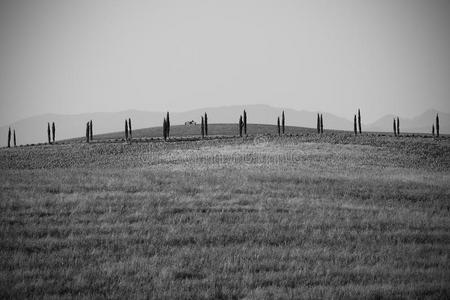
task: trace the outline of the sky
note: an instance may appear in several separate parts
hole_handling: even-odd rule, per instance
[[[339,0],[288,1],[284,0],[169,1],[61,0],[0,0],[0,125],[5,125],[26,117],[46,113],[78,114],[87,112],[120,111],[131,109],[154,111],[183,111],[192,109],[230,105],[263,104],[300,110],[329,112],[350,119],[359,107],[369,123],[388,113],[410,118],[432,108],[450,113],[450,0]]]

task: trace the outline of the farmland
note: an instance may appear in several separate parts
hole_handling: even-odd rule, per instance
[[[215,131],[212,125],[211,132],[216,136],[204,140],[186,137],[163,142],[155,136],[135,131],[136,142],[130,144],[121,141],[119,135],[106,135],[89,144],[74,140],[59,144],[0,149],[0,297],[87,298],[236,298],[261,299],[282,298],[428,298],[441,299],[450,297],[450,183],[450,138],[435,139],[428,136],[404,136],[396,138],[387,134],[365,134],[358,136],[344,132],[329,132],[320,137],[311,130],[288,130],[289,136],[252,135],[247,138],[225,137],[229,132]]]

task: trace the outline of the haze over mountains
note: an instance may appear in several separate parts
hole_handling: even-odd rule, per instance
[[[114,113],[104,112],[79,114],[73,115],[51,114],[40,115],[24,119],[11,124],[11,128],[16,130],[17,140],[18,145],[47,142],[47,123],[56,122],[56,136],[57,140],[84,136],[86,122],[93,120],[94,134],[99,134],[120,131],[124,130],[124,120],[131,117],[133,129],[161,126],[166,112],[156,112],[129,110]],[[281,115],[283,108],[261,105],[237,105],[233,106],[210,107],[183,112],[170,112],[171,125],[183,124],[187,121],[193,120],[199,123],[201,115],[207,111],[209,123],[236,123],[245,108],[248,115],[248,123],[271,124],[276,124],[277,117]],[[439,113],[441,133],[445,134],[450,132],[450,114],[433,110],[429,110],[414,118],[400,118],[400,127],[402,132],[431,133],[431,127],[435,120],[436,113]],[[285,108],[286,124],[290,126],[297,126],[315,128],[317,112],[301,111]],[[352,114],[344,118],[322,111],[325,129],[347,130],[352,132],[353,128]],[[370,124],[364,123],[364,111],[361,111],[364,131],[379,131],[392,132],[393,115],[387,115]],[[0,145],[6,147],[8,126],[1,126],[0,131]]]

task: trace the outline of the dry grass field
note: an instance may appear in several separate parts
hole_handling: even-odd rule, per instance
[[[142,138],[131,144],[120,142],[71,143],[0,149],[0,298],[94,298],[125,299],[130,298],[181,299],[265,299],[370,298],[449,299],[450,293],[450,139],[412,136],[396,138],[389,135],[365,134],[356,137],[349,133],[332,132],[319,136],[308,131],[284,137],[266,136],[163,142],[159,140],[146,141]]]

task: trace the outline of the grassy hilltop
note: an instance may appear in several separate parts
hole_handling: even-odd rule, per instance
[[[114,141],[121,138],[121,134],[100,136],[96,142],[87,144],[74,140],[62,144],[0,149],[0,298],[40,297],[136,298],[247,298],[251,299],[294,298],[449,298],[450,202],[450,138],[410,137],[396,138],[388,135],[366,134],[357,137],[345,132],[330,132],[320,136],[307,129],[287,129],[293,136],[280,137],[256,135],[249,124],[250,137],[164,142],[157,140],[144,142],[153,135],[135,130],[132,136],[142,142],[129,144]],[[214,132],[216,125],[210,124],[210,135],[228,135],[223,130]],[[161,136],[161,130],[155,129],[155,136]],[[230,130],[236,134],[236,124]],[[175,126],[171,134],[178,135]]]

